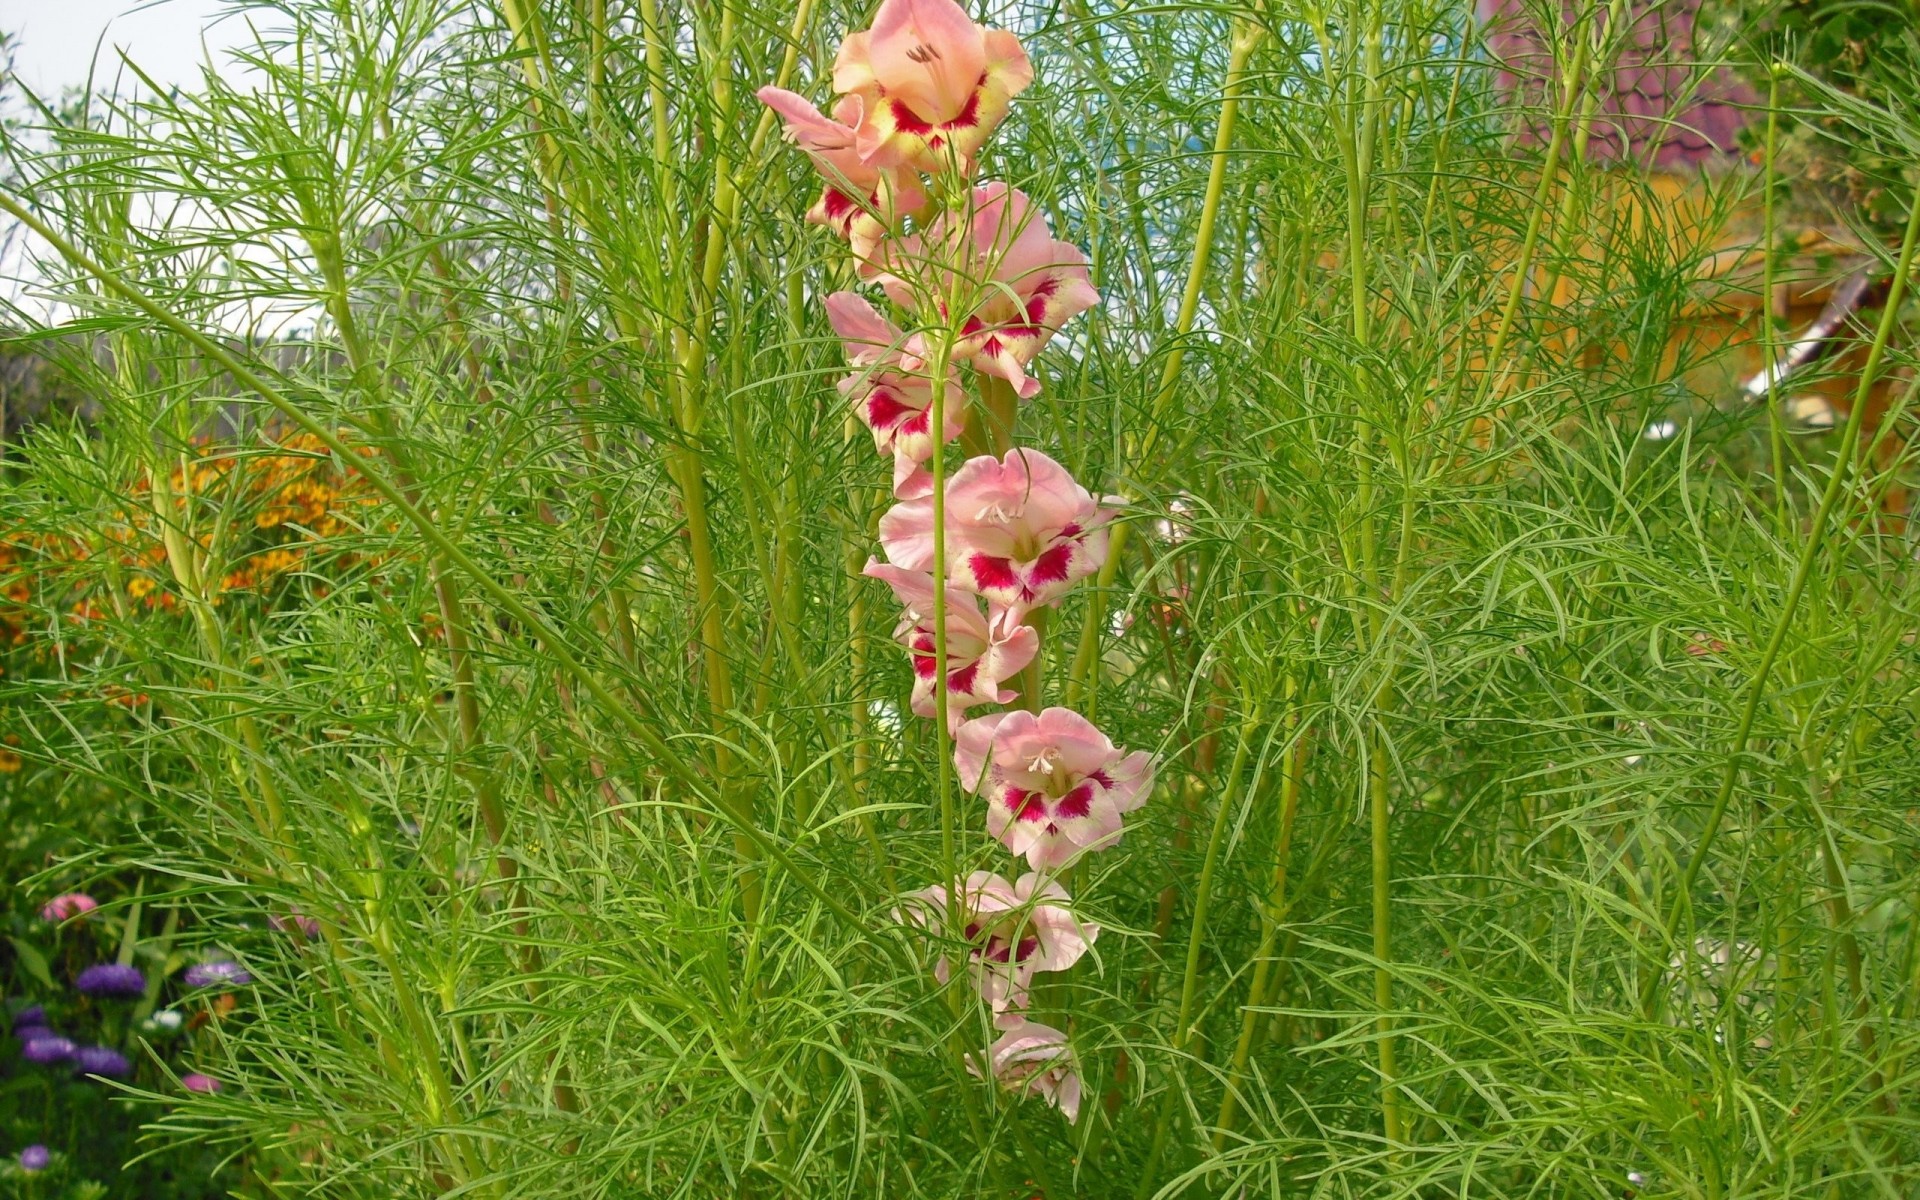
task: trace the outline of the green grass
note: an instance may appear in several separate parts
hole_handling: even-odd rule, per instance
[[[194,92],[31,113],[14,130],[8,200],[72,246],[44,284],[70,306],[65,362],[101,407],[87,432],[45,423],[11,451],[0,508],[7,530],[107,535],[148,504],[134,540],[178,610],[122,605],[129,568],[107,546],[75,568],[104,611],[83,624],[46,588],[0,687],[26,769],[0,779],[12,826],[71,824],[77,803],[125,810],[47,878],[143,875],[152,926],[177,909],[182,943],[237,948],[260,981],[190,1052],[227,1090],[140,1108],[154,1138],[215,1140],[239,1195],[800,1196],[1903,1196],[1913,1189],[1920,1038],[1920,720],[1913,540],[1877,495],[1909,474],[1903,407],[1880,454],[1790,432],[1774,479],[1767,411],[1688,392],[1703,351],[1662,360],[1712,242],[1625,230],[1589,254],[1575,240],[1606,218],[1594,187],[1633,179],[1562,158],[1570,201],[1509,153],[1462,6],[1383,0],[1319,9],[1074,4],[1009,12],[1039,70],[986,159],[1089,253],[1105,302],[1054,342],[1018,435],[1125,502],[1123,551],[1052,618],[1043,678],[1124,745],[1156,751],[1161,783],[1121,845],[1075,869],[1076,910],[1104,926],[1093,952],[1034,1001],[1072,1036],[1089,1088],[1079,1124],[969,1079],[959,1056],[992,1038],[983,1013],[934,985],[935,947],[889,914],[944,871],[939,760],[929,722],[897,720],[910,680],[885,588],[861,577],[888,479],[832,387],[844,368],[818,299],[850,281],[842,249],[800,220],[818,182],[750,99],[770,79],[823,98],[834,45],[869,13],[776,5],[289,0],[263,9],[257,92],[211,77]],[[269,602],[219,594],[254,516],[234,490],[152,491],[204,433],[255,449],[296,417],[344,443],[387,491]],[[1833,103],[1860,137],[1920,138],[1920,85],[1891,113]],[[976,801],[953,791],[959,864],[1005,870]],[[1571,312],[1514,285],[1516,245],[1581,286]],[[222,335],[269,302],[306,313],[286,346]],[[1875,334],[1907,404],[1913,340],[1898,308]],[[1720,221],[1759,191],[1758,172],[1711,180]],[[323,922],[310,945],[266,928],[292,906]],[[109,684],[151,697],[132,710],[102,702]]]

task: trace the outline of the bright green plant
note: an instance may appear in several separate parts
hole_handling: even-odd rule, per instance
[[[193,1065],[226,1086],[147,1107],[153,1137],[208,1139],[231,1151],[241,1194],[610,1196],[1901,1195],[1912,1185],[1920,965],[1913,539],[1879,502],[1904,468],[1903,409],[1828,446],[1787,443],[1773,482],[1723,465],[1771,458],[1764,411],[1705,412],[1671,439],[1643,435],[1687,400],[1689,277],[1757,180],[1714,176],[1690,232],[1624,218],[1601,197],[1639,187],[1578,157],[1583,70],[1545,100],[1556,135],[1545,166],[1509,153],[1463,6],[1376,0],[1294,8],[1073,4],[983,14],[1021,37],[1035,72],[978,167],[1035,197],[1055,236],[1082,248],[1102,300],[1041,352],[1016,437],[1120,508],[1100,570],[1063,599],[1019,685],[1156,757],[1156,788],[1117,847],[1072,865],[1073,915],[1101,932],[1073,966],[1032,980],[1034,1011],[1064,1015],[1085,1096],[1076,1121],[968,1075],[994,1031],[928,970],[940,942],[894,913],[908,893],[992,859],[984,805],[949,780],[944,723],[909,716],[912,669],[887,645],[898,612],[863,571],[894,481],[836,385],[847,369],[824,299],[858,284],[845,247],[802,220],[821,180],[749,96],[767,83],[825,102],[835,46],[871,12],[648,0],[289,0],[246,7],[270,33],[245,80],[87,108],[15,139],[6,211],[29,228],[67,325],[101,342],[70,366],[101,405],[94,429],[42,427],[5,486],[6,520],[37,531],[89,527],[139,501],[180,611],[108,622],[87,657],[0,679],[36,804],[80,784],[143,809],[113,861],[181,910],[183,939],[234,946],[257,975],[251,1019],[212,1026]],[[375,496],[270,606],[227,603],[219,589],[255,528],[237,491],[166,486],[204,435],[257,454],[297,427]],[[1910,79],[1873,105],[1825,101],[1884,140],[1920,137],[1920,86]],[[1873,330],[1870,375],[1911,369],[1897,298]],[[137,720],[100,721],[82,685],[110,680],[148,695]],[[1570,67],[1609,50],[1589,19],[1559,48]],[[104,595],[124,586],[112,555],[87,560]],[[1887,271],[1905,279],[1915,245],[1911,220]]]

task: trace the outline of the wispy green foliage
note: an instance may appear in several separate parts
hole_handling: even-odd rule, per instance
[[[1083,3],[1008,10],[1039,71],[995,145],[992,171],[1056,202],[1054,232],[1088,248],[1106,302],[1053,344],[1020,436],[1125,501],[1126,548],[1055,617],[1045,671],[1121,744],[1158,751],[1161,785],[1120,848],[1081,867],[1082,913],[1105,931],[1086,960],[1042,987],[1089,1073],[1079,1124],[971,1080],[949,1049],[993,1036],[940,1002],[929,943],[892,920],[898,896],[942,872],[932,733],[899,715],[909,680],[885,589],[860,576],[889,482],[832,384],[844,367],[818,301],[845,279],[843,251],[801,220],[818,182],[750,98],[768,80],[823,98],[835,44],[866,12],[663,0],[288,0],[235,7],[268,31],[246,75],[36,120],[11,143],[18,205],[73,251],[45,254],[45,283],[100,351],[67,358],[100,411],[91,431],[41,427],[4,483],[5,536],[98,537],[71,567],[96,609],[36,596],[0,687],[25,770],[0,778],[12,812],[52,815],[81,798],[137,811],[98,859],[146,876],[192,938],[242,947],[258,980],[243,1017],[210,1024],[201,1045],[221,1093],[154,1102],[151,1133],[230,1148],[242,1194],[561,1196],[1900,1196],[1912,1190],[1920,1017],[1914,542],[1884,497],[1906,477],[1911,330],[1880,329],[1894,405],[1836,481],[1832,445],[1795,433],[1770,480],[1767,412],[1697,388],[1729,371],[1695,305],[1695,275],[1759,194],[1740,173],[1696,182],[1697,222],[1635,220],[1666,201],[1632,173],[1514,156],[1463,6],[1377,0],[1328,9]],[[265,454],[301,419],[336,442],[373,497],[268,604],[224,589],[255,514],[238,490],[182,482],[196,439]],[[131,604],[120,549],[149,561],[172,607]],[[1895,90],[1877,121],[1915,136],[1920,97]],[[961,861],[985,865],[992,843],[971,811]],[[268,926],[295,910],[320,922],[316,940]],[[1573,136],[1580,96],[1545,98]],[[1226,93],[1237,121],[1214,153]]]

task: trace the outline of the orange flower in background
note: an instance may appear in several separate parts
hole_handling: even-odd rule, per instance
[[[367,523],[353,514],[379,501],[352,465],[339,460],[314,436],[300,432],[251,447],[194,439],[188,461],[170,468],[166,479],[195,527],[191,536],[221,570],[209,598],[215,605],[240,600],[273,604],[292,575],[303,570],[377,570],[385,559],[327,544],[356,532]],[[113,490],[129,498],[123,507],[92,514],[84,525],[50,531],[0,528],[0,651],[16,646],[43,657],[47,648],[35,632],[48,625],[48,611],[63,614],[70,626],[82,626],[120,614],[143,612],[171,615],[181,611],[155,509],[153,478],[143,476]],[[216,511],[226,531],[221,546],[213,545]],[[109,576],[96,569],[103,560],[122,570]],[[140,697],[118,702],[136,705],[145,701]]]

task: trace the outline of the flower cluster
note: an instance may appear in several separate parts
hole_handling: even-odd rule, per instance
[[[1081,714],[1039,703],[1042,611],[1103,566],[1113,511],[1046,453],[1011,443],[1017,405],[1042,389],[1033,362],[1061,326],[1100,302],[1081,250],[1052,236],[1032,200],[1007,184],[976,177],[983,149],[1034,71],[1015,35],[977,25],[954,0],[883,0],[871,28],[847,36],[834,65],[831,116],[793,92],[769,86],[758,92],[826,181],[807,218],[846,240],[859,279],[877,288],[895,315],[851,289],[825,297],[826,313],[852,367],[838,389],[891,465],[895,503],[878,524],[882,553],[864,573],[889,585],[904,610],[894,634],[913,662],[912,712],[947,723],[961,780],[985,800],[987,829],[1031,869],[1013,882],[986,870],[906,896],[897,916],[955,945],[1001,1036],[972,1065],[1011,1091],[1041,1095],[1075,1120],[1082,1088],[1067,1034],[1027,1017],[1034,975],[1071,968],[1098,935],[1098,927],[1073,916],[1071,896],[1052,876],[1084,854],[1116,844],[1126,814],[1146,802],[1154,775],[1148,754],[1124,752]],[[957,439],[970,455],[949,473],[942,448]],[[949,979],[954,963],[942,957],[935,974]]]
[[[97,961],[78,970],[71,979],[77,998],[61,1004],[58,1023],[49,1013],[47,1003],[28,1003],[12,1011],[9,1026],[23,1062],[45,1071],[93,1079],[126,1080],[136,1075],[136,1063],[127,1051],[130,1036],[137,1033],[150,1048],[232,1012],[236,1004],[230,990],[252,982],[252,975],[241,963],[220,954],[186,966],[180,982],[200,994],[205,1006],[190,1017],[177,1008],[154,1008],[155,994],[163,985],[129,962]],[[86,955],[86,947],[106,932],[98,927],[99,902],[83,892],[67,892],[51,898],[39,910],[54,935],[68,942],[68,958]],[[191,1072],[178,1079],[187,1092],[209,1093],[220,1089],[220,1082],[210,1076]]]

